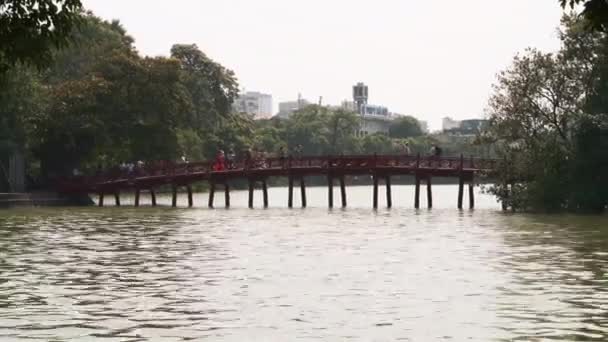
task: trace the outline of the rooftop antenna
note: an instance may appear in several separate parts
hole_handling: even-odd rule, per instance
[[[319,99],[319,106],[322,106],[323,96],[320,96]]]

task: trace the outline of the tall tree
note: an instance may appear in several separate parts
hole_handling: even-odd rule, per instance
[[[513,207],[557,210],[566,208],[575,210],[588,206],[575,194],[595,192],[606,185],[601,176],[593,177],[597,182],[582,186],[587,176],[581,177],[580,170],[590,169],[594,172],[603,172],[601,168],[593,168],[588,159],[583,163],[581,159],[581,142],[587,141],[580,134],[595,134],[600,140],[602,135],[594,130],[582,129],[585,123],[606,121],[607,108],[592,111],[594,100],[601,96],[601,86],[605,83],[601,70],[608,60],[603,52],[606,48],[606,40],[601,33],[590,33],[584,29],[584,20],[567,16],[563,20],[564,29],[561,33],[562,49],[556,53],[544,53],[532,48],[515,58],[511,67],[500,74],[490,101],[491,127],[490,133],[496,140],[499,151],[506,162],[499,170],[504,183],[516,181],[520,184],[512,189],[507,199]],[[499,184],[494,190],[501,196],[507,195],[507,189]],[[593,207],[603,207],[601,203]]]
[[[65,46],[68,42],[69,37],[79,20],[82,9],[81,0],[0,0],[0,49],[0,75],[5,72],[12,66],[19,62],[33,65],[40,68],[48,66],[51,60],[52,52],[55,48]]]
[[[233,72],[210,59],[194,44],[176,44],[171,49],[171,57],[180,61],[183,71],[182,75],[183,81],[191,96],[193,104],[193,110],[190,114],[189,123],[198,129],[209,131],[218,128],[221,121],[228,118],[232,113],[232,104],[238,94],[238,83]]]
[[[593,29],[606,32],[608,29],[608,3],[604,0],[559,0],[563,8],[569,7],[572,9],[579,5],[583,5],[583,9],[581,14],[587,21],[588,26]]]
[[[405,116],[394,119],[390,126],[389,135],[394,138],[406,138],[415,137],[419,136],[423,134],[420,124],[417,119],[411,116]]]

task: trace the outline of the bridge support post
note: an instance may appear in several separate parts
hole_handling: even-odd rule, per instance
[[[463,202],[464,184],[464,180],[462,176],[460,176],[459,179],[458,199],[458,209],[463,209]]]
[[[209,208],[213,208],[214,206],[214,197],[216,184],[213,181],[209,183],[210,185],[208,202],[208,206]]]
[[[343,208],[346,208],[347,206],[347,198],[345,184],[345,177],[341,175],[340,180],[341,198],[341,203]]]
[[[305,181],[304,178],[302,178],[300,179],[301,197],[301,204],[303,208],[306,208],[307,204],[306,193]]]
[[[188,205],[190,208],[193,207],[193,197],[192,188],[189,184],[187,187],[188,201]]]
[[[333,208],[334,204],[333,199],[333,177],[330,175],[328,175],[328,204],[329,208]]]
[[[392,197],[391,182],[391,178],[390,176],[386,176],[385,180],[386,184],[386,194],[387,206],[388,208],[392,208]]]
[[[154,189],[150,189],[150,193],[151,197],[152,206],[156,206],[157,205],[156,198],[155,190]]]
[[[174,185],[172,187],[172,207],[177,207],[177,187],[178,186]]]
[[[99,198],[98,205],[99,207],[103,207],[104,205],[104,193],[102,192],[103,193],[99,193]]]
[[[268,208],[269,205],[268,200],[268,193],[267,182],[265,178],[264,180],[262,180],[263,199],[264,208]]]
[[[432,182],[430,174],[427,179],[427,205],[430,210],[433,206],[432,186]]]
[[[225,207],[228,208],[230,207],[230,188],[229,183],[225,182],[224,184],[225,200]]]
[[[417,174],[415,177],[415,209],[419,209],[420,207],[420,178]]]
[[[469,185],[469,208],[474,210],[475,204],[474,185],[472,181]]]
[[[135,191],[134,203],[135,207],[139,207],[140,203],[140,189],[138,188],[136,188]]]
[[[293,208],[293,184],[294,182],[293,177],[290,176],[288,180],[288,208]]]
[[[115,200],[115,205],[117,206],[121,206],[120,196],[119,192],[115,192],[114,194]]]
[[[248,207],[251,209],[253,209],[253,205],[254,197],[253,199],[254,191],[254,184],[253,180],[249,180],[249,192],[248,203]]]
[[[373,208],[376,209],[378,208],[378,175],[373,175]]]

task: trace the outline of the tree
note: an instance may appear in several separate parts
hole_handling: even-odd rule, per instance
[[[0,51],[0,74],[4,73],[17,63],[31,64],[39,68],[47,67],[52,58],[52,51],[56,48],[65,47],[69,41],[69,37],[78,23],[82,9],[81,0],[0,0]]]
[[[303,153],[307,155],[318,155],[322,154],[326,151],[328,144],[328,129],[327,122],[329,109],[321,106],[311,105],[297,111],[290,116],[289,121],[286,125],[286,138],[289,149],[292,150],[300,144],[303,148]]]
[[[601,105],[608,102],[602,100],[606,77],[605,73],[608,57],[606,53],[607,41],[603,34],[585,31],[583,19],[566,16],[563,21],[563,30],[560,35],[562,42],[561,50],[553,54],[544,53],[534,49],[528,49],[525,54],[516,56],[511,67],[500,74],[489,104],[491,127],[489,134],[497,144],[497,149],[505,163],[499,168],[501,181],[492,191],[515,208],[522,209],[561,210],[578,210],[602,208],[608,200],[605,196],[605,176],[601,176],[602,168],[598,168],[581,148],[582,141],[594,141],[598,148],[604,145],[603,122],[607,122],[608,107]],[[594,179],[594,185],[585,188],[585,195],[579,196],[583,179]],[[506,183],[517,183],[509,190]],[[593,122],[595,129],[584,128]],[[600,199],[595,201],[583,200],[591,197]],[[584,170],[597,176],[592,176],[580,171]]]
[[[327,147],[326,153],[335,154],[346,154],[354,152],[353,149],[354,142],[356,138],[355,133],[360,125],[360,116],[354,112],[341,109],[336,109],[338,110],[329,111],[327,121],[327,141],[329,144]]]
[[[592,29],[606,32],[608,28],[608,3],[604,0],[559,0],[563,8],[569,7],[573,9],[577,6],[582,4],[584,8],[580,14],[587,20],[588,27]]]
[[[405,138],[416,137],[422,135],[423,133],[418,120],[411,116],[405,116],[394,119],[390,126],[389,131],[390,137],[395,138]]]
[[[185,120],[185,114],[193,110],[189,94],[182,82],[182,70],[180,61],[167,58],[141,58],[132,47],[132,40],[117,22],[105,22],[89,14],[84,19],[84,29],[75,33],[75,44],[59,53],[55,63],[49,71],[45,72],[46,88],[51,93],[48,109],[35,115],[32,120],[33,131],[30,138],[35,157],[41,161],[42,173],[48,175],[63,175],[75,167],[83,168],[96,166],[100,161],[113,166],[122,161],[169,159],[175,159],[180,153],[178,130]]]
[[[210,59],[195,45],[175,44],[171,49],[171,57],[180,61],[182,70],[182,79],[191,97],[193,104],[193,110],[189,115],[188,122],[199,129],[208,132],[217,128],[221,121],[229,118],[232,113],[232,104],[238,95],[238,83],[233,72]]]

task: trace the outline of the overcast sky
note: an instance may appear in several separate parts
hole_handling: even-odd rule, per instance
[[[84,0],[85,6],[103,19],[119,19],[135,39],[138,50],[144,55],[167,55],[173,43],[195,43],[214,60],[235,71],[242,89],[271,93],[276,108],[279,101],[295,100],[300,92],[305,98],[315,102],[323,95],[323,103],[338,104],[343,100],[351,98],[352,85],[360,81],[370,86],[370,103],[387,106],[393,112],[412,115],[429,122],[432,129],[440,128],[442,116],[451,116],[458,119],[482,117],[495,75],[509,64],[515,54],[531,46],[550,51],[559,47],[556,31],[562,13],[557,0],[353,0],[128,0]]]

